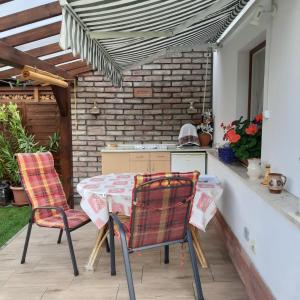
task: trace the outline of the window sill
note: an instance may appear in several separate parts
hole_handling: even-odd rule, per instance
[[[281,194],[271,194],[266,186],[261,185],[261,180],[250,180],[247,174],[247,169],[238,163],[231,164],[227,164],[223,162],[218,158],[218,154],[216,150],[208,150],[207,153],[210,158],[216,160],[225,167],[236,176],[239,180],[253,191],[262,199],[270,205],[282,215],[290,221],[300,228],[300,217],[297,213],[300,199],[288,192],[284,190]],[[213,174],[217,176],[219,174]]]

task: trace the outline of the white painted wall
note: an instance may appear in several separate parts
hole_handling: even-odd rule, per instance
[[[242,115],[246,116],[248,96],[249,56],[249,50],[266,39],[267,46],[266,53],[266,67],[264,101],[264,110],[269,109],[272,118],[264,121],[262,151],[262,160],[271,164],[272,170],[283,173],[288,177],[287,190],[300,198],[300,135],[298,122],[300,111],[300,37],[299,31],[300,25],[300,1],[296,0],[276,0],[278,10],[272,22],[268,17],[264,18],[259,26],[250,25],[249,20],[251,16],[247,16],[236,32],[226,39],[223,46],[214,55],[214,73],[213,102],[216,128],[215,137],[215,143],[222,143],[223,132],[219,126],[220,122],[228,122],[238,118]]]
[[[300,300],[300,287],[299,283],[300,277],[300,228],[295,225],[284,216],[272,207],[255,192],[247,186],[241,178],[222,163],[209,155],[208,158],[208,175],[217,175],[224,187],[224,194],[217,204],[219,209],[229,226],[252,261],[257,270],[277,300]],[[249,228],[249,239],[255,241],[255,255],[251,250],[250,245],[244,237],[244,227]]]
[[[270,163],[273,171],[280,172],[286,175],[288,179],[287,190],[300,198],[300,46],[300,0],[276,0],[277,12],[272,21],[266,16],[259,26],[254,26],[249,24],[250,15],[246,16],[235,32],[224,41],[223,47],[214,54],[213,102],[215,117],[215,144],[222,143],[223,132],[219,126],[221,122],[228,122],[238,118],[242,115],[246,116],[248,96],[248,69],[249,51],[265,39],[267,44],[266,51],[266,66],[264,100],[264,110],[269,110],[271,115],[270,120],[264,120],[263,130],[262,161]],[[288,300],[300,299],[300,229],[292,223],[238,180],[237,176],[230,174],[228,169],[217,161],[208,160],[208,173],[218,175],[224,184],[224,197],[217,204],[225,219],[240,242],[249,255],[258,271],[277,299]],[[249,228],[250,234],[257,244],[257,252],[255,256],[251,251],[243,236],[243,229],[245,225]]]

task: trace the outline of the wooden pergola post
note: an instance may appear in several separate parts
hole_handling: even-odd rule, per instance
[[[60,87],[52,85],[52,90],[59,108],[60,116],[60,164],[61,168],[62,182],[67,199],[69,204],[72,208],[74,207],[73,190],[73,175],[72,152],[72,136],[71,113],[71,87],[65,88]]]

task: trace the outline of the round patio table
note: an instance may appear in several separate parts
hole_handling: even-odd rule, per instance
[[[131,212],[132,192],[134,185],[134,178],[135,174],[129,173],[114,174],[102,175],[82,180],[77,186],[77,191],[82,197],[80,204],[82,208],[99,230],[95,245],[89,259],[86,270],[95,270],[95,264],[100,254],[100,249],[108,234],[107,223],[109,219],[109,211],[130,217]],[[197,256],[202,267],[207,267],[206,260],[202,250],[198,236],[197,228],[203,231],[216,212],[216,200],[221,197],[223,189],[215,176],[200,176],[196,188],[196,193],[194,198],[189,222],[191,225],[191,231]]]

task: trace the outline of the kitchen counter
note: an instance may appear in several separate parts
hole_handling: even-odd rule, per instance
[[[109,146],[103,147],[101,150],[102,153],[123,152],[206,152],[206,151],[211,149],[211,147],[205,147],[189,146],[179,147],[178,148],[176,144],[120,144],[116,146],[118,147],[113,147]]]

